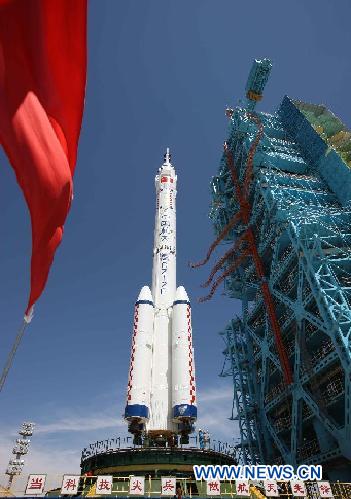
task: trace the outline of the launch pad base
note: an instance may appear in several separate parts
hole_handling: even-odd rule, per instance
[[[94,476],[99,475],[127,476],[130,475],[140,475],[151,478],[163,476],[185,476],[193,478],[193,465],[232,465],[237,463],[231,455],[211,450],[204,450],[196,448],[173,448],[157,447],[155,448],[127,448],[104,452],[99,453],[85,458],[82,455],[81,468],[81,473]]]

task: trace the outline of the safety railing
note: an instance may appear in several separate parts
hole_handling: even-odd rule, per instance
[[[43,488],[39,495],[49,497],[69,497],[73,496],[102,497],[131,497],[135,496],[149,498],[178,496],[182,499],[217,497],[228,498],[242,498],[243,485],[239,485],[239,481],[231,480],[196,480],[192,478],[179,476],[175,477],[164,477],[152,478],[148,476],[117,476],[43,475],[39,476],[46,476]],[[324,486],[329,488],[334,499],[351,499],[351,483],[335,482],[325,482]],[[264,481],[249,481],[246,486],[252,499],[265,499],[267,496]],[[293,499],[296,495],[291,488],[296,485],[288,481],[278,481],[273,483],[281,499]],[[318,486],[323,485],[315,481],[306,481],[299,485],[305,489],[305,499],[320,499],[321,495]],[[24,496],[27,485],[26,479],[9,491],[9,496]],[[1,489],[2,494],[6,489]]]
[[[83,449],[81,457],[82,461],[96,455],[116,452],[120,450],[136,450],[134,451],[145,449],[142,445],[133,444],[133,437],[129,436],[124,437],[118,437],[95,442]],[[207,440],[205,446],[202,445],[198,436],[189,436],[189,444],[181,444],[174,450],[181,449],[188,451],[201,450],[217,452],[228,455],[233,456],[235,455],[235,447],[227,442],[211,438]],[[160,450],[160,446],[154,448],[148,447],[148,449],[155,449],[156,451]]]

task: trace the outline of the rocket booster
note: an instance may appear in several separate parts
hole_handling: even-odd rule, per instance
[[[176,189],[177,179],[168,148],[163,163],[155,177],[156,205],[153,254],[152,287],[143,286],[135,305],[130,367],[127,394],[127,402],[124,415],[129,424],[129,431],[136,434],[145,431],[151,435],[174,435],[179,433],[185,435],[191,432],[192,424],[197,418],[194,354],[192,342],[191,311],[190,301],[183,286],[176,288]]]

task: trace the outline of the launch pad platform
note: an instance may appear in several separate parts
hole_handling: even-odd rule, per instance
[[[100,475],[126,476],[131,475],[141,475],[153,478],[161,476],[179,476],[193,478],[193,465],[231,465],[236,464],[236,461],[231,453],[220,452],[211,449],[207,450],[191,447],[182,448],[180,447],[157,447],[111,448],[107,448],[102,445],[94,451],[89,453],[89,448],[85,449],[82,454],[81,465],[81,473],[95,476]]]

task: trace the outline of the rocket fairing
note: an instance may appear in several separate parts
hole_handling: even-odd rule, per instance
[[[171,161],[168,147],[162,164],[155,178],[156,204],[153,257],[152,284],[151,291],[148,286],[143,287],[135,304],[134,323],[125,417],[129,424],[129,431],[136,434],[143,431],[154,436],[168,436],[178,434],[186,435],[192,431],[192,424],[197,418],[194,354],[192,343],[191,306],[185,289],[181,286],[176,289],[176,191],[177,177]]]

